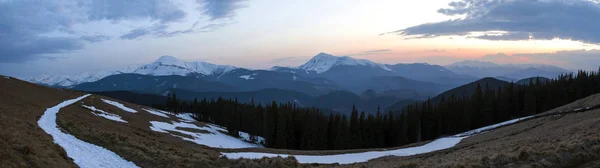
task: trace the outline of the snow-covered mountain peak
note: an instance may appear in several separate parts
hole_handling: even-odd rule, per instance
[[[172,75],[178,75],[183,76],[187,75],[191,73],[199,73],[205,75],[210,75],[216,73],[224,73],[236,69],[233,66],[217,65],[205,62],[188,62],[184,61],[172,56],[162,56],[152,63],[142,66],[136,69],[133,73],[139,74],[159,76]]]
[[[154,60],[153,64],[168,65],[183,67],[187,66],[186,65],[186,62],[175,57],[171,56],[164,55],[166,56],[164,56],[159,57],[155,62]]]
[[[187,62],[172,56],[161,56],[152,63],[140,66],[131,66],[115,71],[103,71],[95,73],[90,73],[86,72],[76,76],[54,76],[44,75],[32,78],[22,78],[25,80],[34,83],[44,84],[52,86],[71,87],[83,83],[90,82],[94,82],[108,76],[120,74],[126,74],[130,73],[156,76],[177,75],[184,76],[193,73],[198,73],[206,75],[221,74],[226,73],[237,68],[233,66],[223,65],[217,65],[205,62]]]
[[[309,71],[314,71],[318,73],[322,73],[329,70],[333,67],[342,65],[357,66],[364,66],[377,67],[381,68],[385,70],[391,71],[391,69],[385,65],[372,62],[368,60],[364,59],[358,59],[352,58],[348,56],[334,56],[330,54],[324,53],[319,53],[307,62],[298,68],[303,69]]]

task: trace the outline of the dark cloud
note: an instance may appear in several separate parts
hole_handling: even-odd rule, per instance
[[[92,0],[90,1],[81,1],[82,6],[88,7],[87,15],[90,20],[101,20],[105,19],[114,21],[150,18],[152,20],[157,20],[163,23],[165,23],[177,21],[185,17],[186,13],[171,1],[167,0]]]
[[[32,59],[37,55],[62,53],[74,50],[82,49],[83,45],[80,39],[69,37],[43,36],[38,34],[50,32],[54,30],[63,30],[67,29],[72,21],[78,19],[71,17],[62,15],[54,11],[60,7],[59,5],[48,1],[24,1],[0,2],[0,62],[21,62]]]
[[[377,50],[368,50],[363,53],[368,54],[380,53],[387,52],[391,51],[391,49],[379,49]]]
[[[150,27],[138,27],[125,34],[119,36],[120,39],[134,39],[144,36],[153,35],[153,37],[168,37],[188,33],[213,31],[227,23],[215,22],[219,19],[233,16],[234,11],[242,7],[239,0],[197,0],[192,2],[204,7],[196,12],[201,12],[213,20],[204,26],[196,27],[198,21],[189,29],[179,30],[169,30],[170,23],[185,21],[189,18],[180,1],[172,0],[65,0],[59,1],[47,0],[18,0],[16,1],[0,1],[0,63],[7,62],[22,62],[37,58],[54,58],[58,56],[47,56],[51,54],[67,53],[72,51],[83,49],[85,44],[108,40],[113,38],[103,34],[89,35],[85,32],[78,32],[74,29],[74,25],[100,21],[108,21],[112,24],[118,24],[124,21],[151,21],[155,24]],[[190,18],[192,22],[203,18]]]
[[[217,24],[210,24],[197,28],[197,24],[195,24],[191,27],[187,29],[171,31],[167,30],[168,26],[160,24],[145,28],[141,28],[135,29],[131,31],[120,36],[121,39],[131,40],[148,35],[152,35],[156,37],[171,37],[182,34],[186,34],[200,32],[211,32],[217,30],[217,29],[229,24],[230,23],[221,23]]]
[[[204,5],[204,14],[211,17],[212,20],[226,18],[234,16],[234,11],[245,6],[240,3],[240,2],[247,1],[245,0],[197,0],[197,2],[205,4]]]
[[[91,43],[93,43],[109,40],[112,38],[110,36],[102,35],[95,35],[89,36],[85,35],[87,36],[81,36],[81,39],[85,41],[87,41]]]
[[[452,16],[459,15],[465,18],[433,23],[428,23],[392,32],[411,37],[427,38],[448,35],[467,35],[473,32],[504,31],[506,34],[496,35],[492,35],[470,36],[476,38],[492,40],[505,40],[552,39],[556,38],[569,39],[590,43],[600,43],[600,26],[600,22],[593,21],[600,17],[600,3],[587,0],[574,0],[570,1],[560,0],[497,0],[493,1],[483,0],[464,0],[450,3],[448,8],[438,10],[439,13]]]
[[[150,33],[150,30],[143,28],[137,28],[139,29],[135,29],[127,33],[120,36],[121,39],[129,39],[129,40],[138,38],[139,37],[146,35]]]
[[[83,49],[83,45],[82,41],[76,38],[52,37],[42,37],[36,36],[22,37],[15,37],[3,35],[0,35],[0,63],[14,63],[23,62],[31,59],[35,56],[49,54],[56,54],[69,52],[75,50]]]
[[[285,57],[283,58],[277,58],[272,60],[271,63],[277,63],[284,62],[296,59],[299,57]]]

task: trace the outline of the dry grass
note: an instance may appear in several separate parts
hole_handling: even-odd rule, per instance
[[[344,166],[351,167],[470,167],[600,167],[600,143],[600,110],[593,110],[585,112],[546,116],[504,127],[485,133],[466,138],[454,148],[410,157],[388,157],[377,159],[364,163]],[[575,108],[585,107],[600,104],[600,96],[595,95],[550,111],[548,113],[571,110]]]
[[[51,107],[65,100],[75,98],[83,94],[76,92],[49,88],[24,82],[13,78],[9,79],[0,76],[0,167],[76,167],[76,166],[61,147],[53,143],[52,137],[44,132],[38,125],[37,121],[48,107]]]
[[[58,125],[71,134],[84,141],[104,147],[131,161],[142,167],[335,167],[339,166],[344,167],[600,167],[600,109],[577,113],[550,115],[522,122],[470,137],[465,139],[454,148],[420,155],[405,157],[387,157],[375,159],[365,163],[341,165],[298,164],[294,158],[266,158],[254,160],[243,159],[231,160],[219,156],[221,151],[248,151],[311,155],[350,153],[389,149],[372,149],[329,151],[304,151],[265,149],[243,149],[235,150],[215,149],[189,142],[168,134],[151,131],[149,121],[169,122],[177,119],[171,115],[169,119],[153,115],[142,110],[142,106],[119,101],[128,107],[138,110],[138,113],[130,113],[103,102],[99,98],[108,98],[94,95],[61,110],[58,114]],[[60,147],[53,143],[52,138],[40,129],[36,122],[46,109],[68,99],[79,97],[82,93],[39,86],[14,79],[0,78],[0,129],[0,167],[77,167]],[[547,114],[600,104],[600,95],[595,95],[547,112]],[[90,110],[81,107],[81,104],[89,105],[120,116],[130,123],[121,123],[109,120],[93,115]],[[200,129],[176,128],[181,130],[205,133]],[[393,148],[394,149],[422,145],[426,142]],[[206,123],[195,123],[200,127]]]

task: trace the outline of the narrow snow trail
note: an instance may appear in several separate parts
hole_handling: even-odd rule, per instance
[[[400,149],[387,151],[377,151],[358,153],[343,154],[333,155],[292,155],[297,159],[299,163],[310,163],[331,164],[335,163],[344,164],[350,164],[354,163],[365,162],[369,160],[386,156],[407,156],[425,153],[449,148],[454,146],[460,142],[464,137],[450,137],[446,138],[441,138],[425,145],[421,146]],[[227,158],[232,159],[244,158],[253,159],[259,159],[263,157],[275,157],[280,156],[285,158],[290,155],[282,154],[259,153],[251,152],[245,152],[243,153],[223,153]]]
[[[102,147],[91,144],[78,139],[72,135],[62,132],[58,127],[56,122],[57,114],[61,108],[65,107],[81,100],[89,96],[91,94],[87,94],[78,98],[65,101],[57,105],[46,110],[38,122],[38,124],[44,131],[52,136],[55,143],[62,147],[66,152],[68,156],[74,160],[74,163],[81,167],[138,167],[132,162],[125,160],[116,154]]]
[[[427,153],[450,148],[461,142],[461,140],[475,134],[483,133],[490,130],[500,127],[513,124],[517,122],[531,118],[532,116],[527,116],[484,127],[451,136],[450,137],[440,138],[429,143],[421,146],[400,149],[385,151],[376,151],[356,153],[329,155],[292,155],[297,159],[299,163],[310,163],[331,164],[335,163],[344,164],[348,164],[366,162],[369,160],[386,156],[408,156]],[[265,157],[286,157],[291,156],[286,154],[261,153],[253,152],[240,152],[238,153],[221,153],[225,156],[230,159],[248,158],[249,159],[259,159]]]

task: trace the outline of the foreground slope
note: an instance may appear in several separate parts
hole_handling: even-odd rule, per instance
[[[479,167],[600,167],[600,161],[600,114],[600,93],[544,113],[539,117],[529,120],[466,138],[453,148],[421,155],[406,157],[387,157],[373,160],[369,162],[346,166],[353,167]],[[596,109],[584,111],[589,107]]]
[[[238,159],[234,160],[223,157],[223,153],[252,152],[301,155],[320,160],[327,159],[326,155],[352,155],[358,153],[377,153],[377,151],[393,151],[390,149],[369,149],[338,151],[308,151],[276,150],[240,145],[241,149],[223,149],[223,146],[211,144],[203,140],[203,135],[218,135],[226,130],[217,126],[193,121],[189,116],[173,114],[97,95],[92,95],[59,110],[56,123],[64,131],[85,142],[100,146],[141,167],[329,167],[333,166],[356,167],[535,167],[598,167],[600,156],[600,130],[597,126],[600,122],[600,95],[594,95],[521,122],[464,138],[453,147],[439,151],[418,152],[413,156],[399,154],[395,157],[378,158],[359,164],[354,160],[346,161],[336,160],[343,163],[355,163],[342,165],[334,164],[299,164],[297,159],[289,158],[262,158],[258,160]],[[83,93],[48,88],[9,78],[1,77],[0,104],[0,124],[2,128],[0,142],[0,157],[0,164],[4,167],[76,167],[74,163],[60,146],[54,144],[52,137],[44,132],[36,123],[47,108],[52,107],[64,101],[80,97]],[[405,151],[425,146],[423,142],[392,150]],[[232,137],[222,145],[240,144],[245,143]],[[174,127],[158,126],[153,123],[165,123]]]
[[[60,103],[65,100],[75,98],[84,94],[66,90],[54,89],[28,83],[12,78],[0,76],[0,129],[0,159],[0,166],[5,167],[76,167],[76,166],[61,147],[53,143],[52,137],[44,132],[38,125],[37,121],[42,115],[46,109]]]
[[[83,98],[84,93],[60,89],[55,89],[29,83],[8,77],[0,76],[0,121],[0,163],[1,167],[78,167],[79,163],[60,146],[54,143],[62,144],[43,130],[48,124],[38,125],[37,121],[41,119],[46,121],[42,116],[44,112],[57,110],[57,114],[48,116],[56,116],[56,126],[51,126],[47,128],[61,130],[53,133],[74,135],[75,141],[79,140],[108,150],[140,167],[263,167],[271,165],[278,165],[284,167],[296,167],[298,163],[291,159],[231,160],[221,157],[217,148],[213,148],[182,139],[189,136],[180,132],[188,132],[209,135],[204,131],[187,127],[204,128],[208,127],[202,123],[194,122],[190,123],[191,117],[184,115],[176,115],[154,111],[146,111],[146,107],[136,105],[95,95],[91,95]],[[189,123],[166,133],[152,130],[150,121],[169,123]],[[92,162],[98,158],[93,157],[86,160],[79,160],[85,162]],[[62,108],[50,108],[68,105],[62,102],[74,103]],[[248,143],[236,138],[230,137],[240,143]],[[82,97],[81,101],[66,101]],[[91,145],[84,145],[84,149]]]

